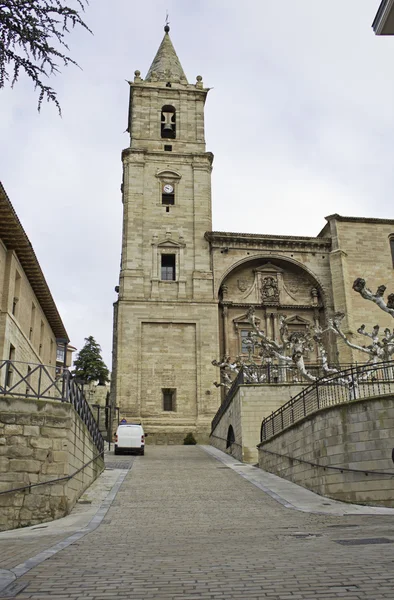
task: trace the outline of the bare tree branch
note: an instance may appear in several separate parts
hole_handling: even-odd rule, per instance
[[[366,286],[365,280],[361,278],[357,278],[353,284],[353,289],[361,295],[364,299],[369,300],[373,302],[379,306],[383,311],[389,314],[394,318],[394,294],[390,294],[388,297],[387,304],[384,302],[383,295],[386,289],[384,285],[379,286],[375,295]]]

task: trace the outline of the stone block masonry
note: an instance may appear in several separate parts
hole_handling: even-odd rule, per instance
[[[348,402],[343,404],[325,408],[309,416],[259,445],[259,466],[263,469],[307,488],[324,496],[346,502],[394,507],[394,466],[392,457],[394,430],[394,399],[393,394]],[[309,463],[317,463],[319,468]]]
[[[259,384],[253,385],[240,385],[237,392],[210,436],[210,444],[223,451],[229,452],[236,458],[241,461],[254,464],[258,462],[258,456],[257,445],[260,441],[261,421],[283,405],[292,397],[296,395],[304,388],[306,384]],[[235,443],[228,448],[226,442],[230,426],[232,426],[234,433]]]
[[[5,397],[0,399],[0,492],[61,478],[72,474],[95,457],[98,452],[85,425],[70,404],[55,401]],[[62,517],[68,514],[80,496],[102,471],[104,467],[103,457],[99,457],[70,480],[57,483],[32,487],[22,491],[0,494],[0,531],[20,527],[32,525]]]

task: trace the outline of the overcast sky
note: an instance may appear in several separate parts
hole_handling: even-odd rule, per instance
[[[393,201],[394,80],[393,75],[394,37],[376,37],[370,28],[380,0],[242,0],[111,0],[91,0],[85,18],[95,35],[75,30],[68,39],[71,53],[83,70],[70,66],[53,80],[64,114],[59,119],[55,106],[44,104],[39,115],[36,109],[37,96],[28,80],[21,80],[13,90],[0,90],[0,177],[32,243],[73,344],[80,350],[85,336],[93,335],[102,346],[104,359],[111,369],[112,304],[116,299],[114,288],[118,283],[121,240],[121,151],[127,144],[128,84],[137,68],[144,78],[163,36],[166,8],[170,13],[171,38],[190,83],[201,73],[205,86],[211,87],[206,106],[206,129],[207,149],[215,154],[213,178],[213,230],[317,236],[329,214],[394,218]]]

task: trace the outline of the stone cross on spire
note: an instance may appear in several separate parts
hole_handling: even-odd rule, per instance
[[[147,74],[145,81],[159,81],[166,82],[183,83],[188,84],[187,79],[169,35],[170,28],[167,23],[164,28],[165,34],[160,46]]]

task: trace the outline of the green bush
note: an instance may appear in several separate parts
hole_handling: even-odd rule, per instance
[[[192,432],[189,432],[184,439],[184,445],[196,445],[197,443],[197,442]]]

